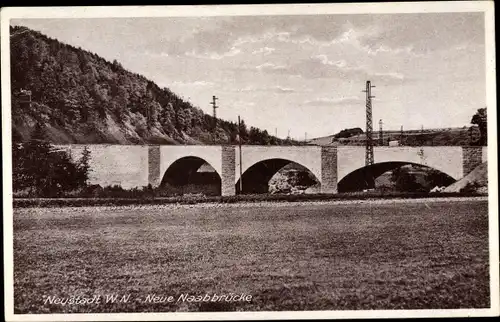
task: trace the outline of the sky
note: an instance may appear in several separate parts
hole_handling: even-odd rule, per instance
[[[446,127],[467,126],[476,110],[486,105],[484,13],[470,13],[349,14],[252,16],[122,18],[22,19],[11,20],[11,25],[22,25],[41,32],[51,37],[96,53],[110,61],[116,58],[127,70],[144,75],[162,87],[167,87],[208,113],[212,113],[210,102],[214,94],[218,99],[217,117],[236,122],[239,114],[248,125],[256,126],[280,137],[286,137],[289,131],[292,138],[301,139],[326,136],[351,127],[365,128],[365,83],[369,79],[376,87],[372,89],[374,130],[378,130],[379,120],[383,119],[384,129],[390,130]]]

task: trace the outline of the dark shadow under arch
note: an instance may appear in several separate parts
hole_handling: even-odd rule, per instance
[[[256,163],[246,170],[242,175],[242,179],[239,179],[236,184],[236,194],[269,193],[269,182],[276,173],[284,167],[292,163],[297,165],[297,166],[306,170],[318,181],[318,180],[308,168],[296,162],[290,160],[278,158],[273,158],[260,161]],[[240,192],[240,180],[242,180],[243,189]]]
[[[196,193],[203,193],[213,195],[220,195],[221,183],[221,179],[219,174],[215,170],[211,172],[199,172],[200,167],[205,164],[210,164],[200,157],[189,156],[178,159],[168,167],[163,176],[160,187],[164,189],[172,189],[173,194]]]
[[[441,177],[436,179],[438,181],[442,181],[445,186],[457,181],[450,176],[438,170],[431,167],[416,163],[395,161],[396,162],[386,162],[376,163],[370,166],[366,166],[358,169],[350,173],[338,182],[338,192],[344,192],[361,191],[361,190],[374,188],[374,180],[386,172],[394,170],[403,166],[410,165],[416,166],[424,168],[432,169],[439,173]]]

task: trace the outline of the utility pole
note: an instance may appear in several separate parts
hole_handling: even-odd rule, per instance
[[[216,136],[217,124],[216,109],[219,107],[216,105],[216,101],[218,98],[214,95],[211,102],[210,103],[213,107],[213,116],[214,120],[213,137],[213,143],[217,142],[216,141]]]
[[[425,156],[423,147],[424,143],[424,136],[423,138],[424,128],[422,124],[420,134],[420,148],[418,152],[416,153],[420,156],[421,160],[421,163],[424,164],[425,164]]]
[[[403,142],[403,132],[404,134],[403,129],[403,125],[401,125],[400,136],[400,141],[399,145],[404,145]]]
[[[373,134],[372,111],[372,100],[371,100],[374,96],[371,95],[371,89],[376,86],[371,85],[371,83],[368,79],[366,82],[366,89],[362,92],[366,92],[366,144],[365,165],[368,166],[374,164],[373,141]]]
[[[383,130],[383,122],[381,118],[379,121],[379,145],[382,146],[384,145]]]
[[[241,124],[240,117],[238,114],[238,136],[239,154],[239,181],[240,195],[243,191],[242,178],[242,158],[241,139]]]
[[[365,144],[366,148],[365,159],[365,166],[368,167],[370,166],[374,164],[373,139],[373,134],[372,111],[372,98],[375,97],[371,95],[371,89],[376,86],[371,85],[371,83],[368,79],[366,82],[366,89],[362,91],[366,93],[366,140]],[[367,188],[370,189],[374,188],[375,184],[375,179],[371,170],[372,169],[367,168],[365,176],[365,183]]]
[[[304,142],[307,142],[307,132],[305,132]]]
[[[420,136],[420,145],[423,146],[424,144],[424,127],[422,123],[421,127]]]

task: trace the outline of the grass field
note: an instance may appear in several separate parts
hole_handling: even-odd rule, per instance
[[[15,313],[218,311],[388,309],[471,308],[489,307],[487,201],[420,201],[411,203],[353,204],[324,204],[265,206],[254,205],[209,207],[197,206],[154,206],[124,207],[34,208],[14,209],[14,265]],[[194,295],[231,293],[252,294],[251,302],[196,302],[146,303],[145,297],[152,294],[177,297],[186,293]],[[80,305],[44,304],[45,296],[69,297],[74,296],[90,297],[97,294],[132,295],[127,303],[107,303]]]

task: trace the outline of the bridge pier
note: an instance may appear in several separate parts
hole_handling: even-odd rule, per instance
[[[235,183],[235,160],[236,162],[235,147],[231,146],[222,146],[221,155],[221,196],[233,196],[236,194]]]
[[[322,146],[321,149],[321,193],[336,193],[337,191],[338,176],[337,169],[337,146]]]
[[[462,159],[463,169],[463,176],[467,175],[478,166],[483,162],[487,161],[483,159],[483,146],[462,146],[463,155]]]
[[[158,187],[161,182],[161,178],[160,167],[161,161],[160,146],[148,146],[148,183],[153,187]]]

